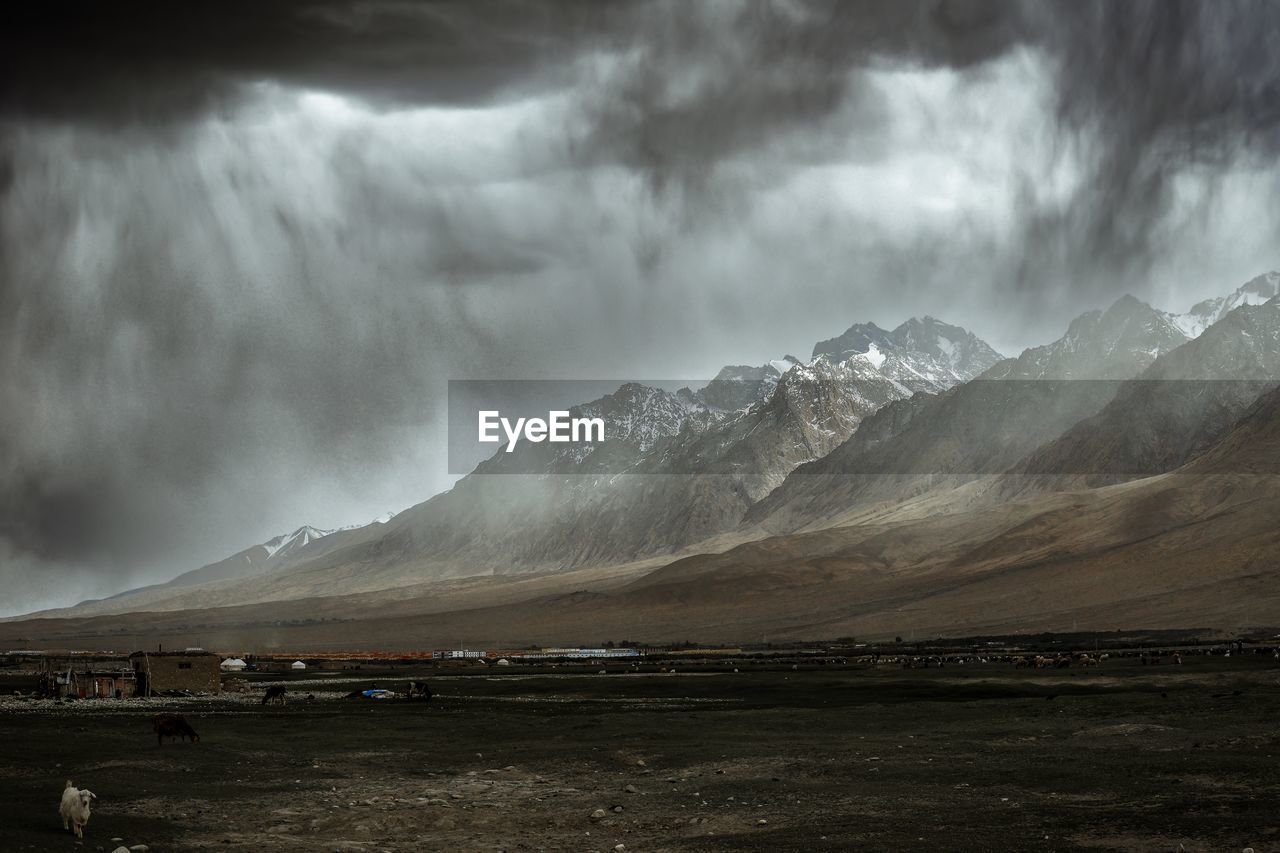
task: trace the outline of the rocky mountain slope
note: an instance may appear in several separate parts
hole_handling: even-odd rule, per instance
[[[760,638],[795,640],[855,636],[862,640],[1127,629],[1194,628],[1231,635],[1280,626],[1280,585],[1272,556],[1280,551],[1275,509],[1280,503],[1280,390],[1261,397],[1220,439],[1175,472],[1095,489],[1038,494],[977,510],[946,511],[920,516],[908,504],[869,523],[761,539],[719,553],[692,556],[661,567],[618,572],[594,569],[562,574],[449,581],[385,592],[151,614],[143,625],[134,615],[58,618],[0,623],[0,646],[94,647],[106,637],[125,649],[159,641],[179,646],[197,634],[218,648],[396,648],[458,643],[490,648],[531,641],[570,645],[622,637],[657,643],[685,640],[737,643]]]
[[[669,391],[631,383],[573,411],[603,416],[613,425],[608,440],[592,445],[521,444],[514,453],[496,453],[451,490],[397,516],[392,522],[314,538],[291,549],[286,566],[249,577],[228,566],[108,607],[174,609],[233,601],[278,601],[410,587],[420,583],[537,572],[583,577],[609,566],[643,574],[664,561],[677,560],[641,585],[678,583],[673,572],[718,564],[717,552],[745,554],[752,539],[783,561],[769,570],[771,595],[781,595],[786,561],[805,558],[813,542],[874,543],[854,550],[872,566],[927,567],[940,555],[980,550],[1004,535],[1000,526],[1032,507],[1041,514],[1078,506],[1084,489],[1093,501],[1128,500],[1128,486],[1092,489],[1102,483],[1175,468],[1216,448],[1250,406],[1277,378],[1280,300],[1258,304],[1276,276],[1265,276],[1181,315],[1159,311],[1129,296],[1075,319],[1061,339],[1004,360],[967,332],[929,318],[907,322],[890,332],[866,323],[818,345],[809,364],[789,357],[756,367],[728,366],[704,389]],[[1065,467],[1087,476],[1028,491],[1007,485],[1058,476]],[[1032,540],[1001,538],[1010,555]],[[1055,532],[1035,536],[1035,542],[1052,543]],[[242,552],[227,563],[256,562]],[[1202,331],[1195,317],[1217,319]],[[803,587],[803,570],[791,579]]]
[[[84,601],[72,608],[64,608],[31,615],[45,615],[71,610],[86,615],[162,606],[165,602],[180,600],[187,591],[242,581],[253,581],[283,569],[301,560],[317,557],[329,550],[372,535],[395,516],[388,513],[366,525],[326,530],[304,525],[291,533],[279,535],[263,543],[252,546],[224,559],[181,574],[169,581],[128,590],[107,598]]]
[[[310,547],[286,571],[256,578],[252,586],[224,584],[228,597],[313,595],[335,587],[370,590],[422,579],[569,569],[578,566],[626,562],[676,552],[736,527],[745,510],[776,487],[795,466],[824,455],[850,435],[864,417],[918,389],[940,390],[990,367],[1000,356],[970,333],[930,318],[906,322],[864,352],[849,352],[841,362],[822,354],[806,365],[789,356],[755,368],[728,366],[704,388],[673,392],[629,382],[607,396],[571,409],[574,416],[603,417],[609,426],[604,442],[562,445],[522,443],[511,453],[497,452],[449,491],[400,514],[385,530],[353,532]],[[191,596],[177,596],[165,605],[153,595],[148,606],[182,606]]]
[[[1122,384],[1114,398],[1099,413],[1084,420],[1016,465],[1010,473],[1031,479],[1027,482],[1011,481],[1010,486],[1043,488],[1098,484],[1169,471],[1186,462],[1217,441],[1260,396],[1280,382],[1280,299],[1274,298],[1262,305],[1237,307],[1205,330],[1199,337],[1160,357],[1135,379]]]
[[[985,380],[1104,380],[1129,378],[1144,369],[1156,358],[1188,341],[1191,337],[1181,330],[1172,316],[1126,294],[1104,311],[1089,311],[1073,320],[1062,337],[1050,344],[1026,350],[1016,358],[1003,361],[981,376]]]
[[[861,425],[853,435],[825,457],[797,468],[777,490],[748,510],[743,523],[773,532],[796,530],[866,503],[906,498],[930,489],[954,486],[978,476],[998,474],[1107,404],[1117,391],[1119,380],[1138,375],[1160,356],[1188,341],[1165,314],[1131,297],[1123,297],[1105,311],[1091,311],[1074,320],[1063,337],[1049,345],[1025,350],[1020,356],[999,362],[974,380],[932,397],[893,405]]]
[[[1171,318],[1187,336],[1194,338],[1242,305],[1257,305],[1262,304],[1280,295],[1280,272],[1273,271],[1256,277],[1247,282],[1228,295],[1202,301],[1183,314],[1170,316]]]
[[[554,448],[549,445],[521,445],[512,454],[497,454],[448,492],[402,514],[384,536],[312,561],[291,572],[287,580],[317,590],[332,581],[332,573],[358,564],[361,574],[343,579],[367,588],[403,582],[406,574],[451,577],[492,572],[500,574],[622,563],[680,550],[735,528],[747,508],[773,490],[796,465],[822,456],[850,435],[862,419],[917,387],[946,388],[960,369],[989,367],[998,355],[973,353],[943,369],[937,357],[939,335],[963,336],[963,330],[932,320],[903,324],[883,352],[854,353],[838,364],[822,354],[807,365],[788,359],[757,368],[727,367],[706,389],[673,393],[628,385],[612,396],[572,410],[643,428],[641,441],[632,428],[597,445]],[[741,411],[730,412],[718,406],[758,393],[764,394]],[[637,400],[663,417],[634,413],[627,402]],[[538,477],[491,476],[538,471]],[[917,343],[935,351],[909,349]]]
[[[278,535],[264,543],[252,546],[222,560],[179,575],[166,583],[126,591],[105,601],[163,589],[175,589],[208,583],[256,576],[273,570],[285,564],[308,545],[335,532],[304,525],[291,533]]]
[[[959,327],[925,315],[923,319],[912,318],[891,331],[883,330],[873,323],[855,324],[840,336],[817,343],[812,352],[813,359],[824,356],[833,363],[840,363],[855,355],[862,355],[885,375],[902,383],[912,391],[938,391],[976,377],[1002,359],[1000,354],[975,335]]]

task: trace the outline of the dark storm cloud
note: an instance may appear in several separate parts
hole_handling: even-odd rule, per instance
[[[911,3],[832,0],[805,4],[687,4],[679,13],[646,16],[632,41],[637,54],[614,73],[605,75],[586,100],[587,131],[577,143],[587,161],[612,160],[642,171],[659,191],[674,182],[680,190],[706,188],[712,169],[748,150],[775,146],[781,136],[804,152],[807,163],[829,157],[843,140],[818,134],[824,121],[853,102],[856,134],[873,139],[887,121],[881,97],[859,73],[888,63],[964,68],[1002,54],[1018,39],[1019,17],[988,3],[963,0]]]
[[[531,3],[527,2],[334,2],[328,0],[292,2],[171,3],[165,2],[7,4],[0,14],[0,72],[4,75],[3,110],[28,116],[100,121],[111,124],[192,116],[239,96],[241,84],[264,80],[365,96],[383,103],[477,103],[532,84],[543,71],[565,59],[564,48],[582,49],[600,32],[603,21],[624,26],[628,12],[608,2]]]
[[[1169,180],[1186,161],[1218,166],[1246,149],[1270,154],[1277,143],[1280,11],[1270,0],[1164,0],[1044,2],[946,0],[894,3],[860,0],[775,3],[584,2],[198,4],[17,4],[6,7],[0,55],[5,82],[0,107],[10,114],[123,122],[198,114],[242,93],[243,84],[263,80],[358,95],[380,104],[474,104],[572,85],[571,62],[596,51],[621,57],[618,68],[582,86],[582,131],[571,140],[583,161],[613,161],[641,170],[658,186],[704,180],[707,170],[747,149],[771,146],[780,135],[807,135],[850,100],[864,108],[858,130],[872,136],[885,119],[857,72],[893,64],[966,69],[1024,46],[1046,51],[1057,67],[1057,114],[1066,144],[1083,147],[1090,178],[1080,197],[1035,224],[1041,230],[1101,245],[1108,261],[1123,261],[1142,246],[1169,197]],[[810,143],[810,156],[821,158],[833,140]]]
[[[303,0],[292,3],[168,3],[164,2],[8,4],[2,12],[3,109],[28,115],[100,119],[112,123],[194,113],[235,94],[237,85],[262,79],[365,96],[388,103],[474,103],[528,87],[566,82],[546,74],[587,50],[637,46],[646,52],[645,70],[620,96],[654,117],[658,138],[680,114],[663,115],[663,105],[652,98],[678,63],[711,53],[718,62],[734,53],[733,70],[757,77],[756,85],[740,76],[703,94],[729,98],[720,116],[739,105],[778,126],[832,109],[845,84],[838,72],[884,56],[961,67],[996,56],[1016,35],[1017,14],[983,0],[946,0],[893,4],[863,0],[760,4],[587,0],[556,2],[344,2]],[[685,116],[701,122],[715,116]]]
[[[1059,204],[1028,204],[1019,283],[1032,288],[1073,280],[1100,291],[1117,280],[1140,281],[1154,259],[1179,237],[1169,217],[1178,204],[1176,181],[1191,167],[1213,176],[1241,163],[1269,165],[1280,148],[1280,5],[1264,0],[1201,2],[1194,0],[1135,0],[1131,2],[1093,2],[1027,5],[1027,17],[1037,42],[1055,62],[1056,115],[1063,152],[1080,156],[1081,187]],[[1196,221],[1188,216],[1183,227],[1195,227]],[[1026,177],[1033,186],[1041,176]]]
[[[1264,163],[1280,149],[1280,6],[1269,0],[1081,0],[1077,2],[944,2],[841,2],[701,8],[686,17],[649,17],[641,54],[588,101],[589,133],[581,142],[585,158],[611,157],[646,174],[657,190],[674,184],[679,192],[724,192],[709,179],[745,149],[766,149],[789,137],[801,138],[785,152],[811,162],[849,154],[850,134],[863,142],[865,157],[883,156],[884,103],[858,72],[891,66],[969,68],[1021,48],[1042,52],[1053,66],[1057,157],[1070,158],[1081,171],[1079,184],[1066,198],[1045,198],[1039,187],[1047,178],[1035,169],[1025,174],[1020,244],[1011,268],[993,276],[1015,289],[1077,289],[1092,298],[1119,287],[1135,287],[1182,227],[1195,227],[1194,216],[1170,222],[1178,202],[1175,182],[1191,167],[1213,175],[1247,160]],[[824,121],[853,102],[855,122],[824,130]]]
[[[583,2],[6,4],[0,15],[0,585],[9,566],[104,561],[120,573],[162,557],[174,572],[300,523],[358,522],[351,509],[394,494],[395,509],[441,485],[411,448],[440,409],[444,379],[553,373],[576,359],[621,376],[644,354],[682,352],[751,318],[748,306],[785,280],[801,295],[812,277],[815,307],[797,325],[839,309],[902,311],[895,301],[922,292],[947,306],[1008,293],[1003,321],[1058,303],[1079,311],[1132,283],[1196,221],[1178,189],[1189,170],[1205,181],[1276,154],[1278,6],[1265,0],[996,2],[984,0],[609,3]],[[884,83],[885,71],[952,70],[965,82],[991,78],[993,64],[1024,54],[1047,76],[1048,112],[1037,117],[1028,151],[1008,167],[1022,182],[1010,235],[977,220],[901,236],[873,208],[847,220],[820,210],[806,233],[788,221],[820,205],[820,191],[776,212],[759,199],[809,168],[893,161],[904,92]],[[677,364],[649,364],[649,375],[689,375]],[[317,104],[299,102],[300,90],[343,96]],[[1065,190],[1041,173],[1063,165]],[[731,290],[706,283],[742,271]],[[809,341],[841,330],[805,327]],[[924,129],[949,146],[947,126]],[[955,297],[953,282],[979,282]]]

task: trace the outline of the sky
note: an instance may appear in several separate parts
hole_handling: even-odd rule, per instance
[[[1174,311],[1280,266],[1277,150],[1280,129],[1280,6],[1267,0],[705,2],[171,4],[7,4],[0,23],[0,615],[71,603],[167,578],[297,527],[358,524],[449,487],[443,425],[447,379],[711,377],[722,364],[763,363],[869,320],[887,327],[925,313],[966,327],[1006,354],[1059,337],[1072,317],[1128,293]]]

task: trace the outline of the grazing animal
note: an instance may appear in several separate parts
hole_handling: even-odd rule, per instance
[[[285,696],[286,692],[286,688],[282,685],[275,685],[267,688],[261,703],[263,705],[273,702],[277,702],[282,705],[286,704]]]
[[[169,714],[157,714],[152,717],[153,729],[157,735],[158,744],[163,746],[163,738],[167,736],[188,739],[193,743],[199,742],[199,736],[181,715]]]
[[[73,830],[77,838],[83,839],[83,828],[89,820],[91,802],[97,798],[95,794],[86,789],[77,789],[69,779],[63,791],[59,811],[63,822],[64,828]]]
[[[409,682],[408,697],[411,699],[420,698],[425,701],[429,702],[432,697],[432,692],[426,681],[415,681]]]

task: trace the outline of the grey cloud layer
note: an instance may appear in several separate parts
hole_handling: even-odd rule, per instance
[[[1041,342],[1084,309],[1174,271],[1221,273],[1210,293],[1247,279],[1275,239],[1274,169],[1280,8],[1269,2],[972,2],[687,3],[145,4],[121,18],[118,4],[73,7],[5,7],[0,63],[0,584],[25,596],[8,610],[187,568],[299,523],[346,524],[424,498],[447,483],[440,420],[445,379],[488,376],[693,375],[722,363],[778,355],[868,318],[890,323],[927,311],[970,326],[999,345]],[[942,207],[936,217],[908,197],[936,173]]]

